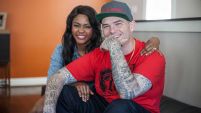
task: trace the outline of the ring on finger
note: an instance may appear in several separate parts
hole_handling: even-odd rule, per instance
[[[157,50],[158,49],[154,47],[153,50]]]

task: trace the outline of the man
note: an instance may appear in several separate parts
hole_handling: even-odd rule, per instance
[[[105,4],[101,9],[101,13],[97,15],[97,19],[100,20],[103,34],[105,38],[100,48],[98,48],[66,66],[53,75],[48,82],[45,96],[45,100],[44,113],[56,113],[54,112],[62,113],[110,113],[160,113],[159,105],[161,96],[162,96],[164,85],[165,61],[164,56],[162,56],[156,51],[148,56],[141,56],[140,53],[144,46],[144,43],[136,39],[132,36],[134,29],[135,23],[131,14],[129,7],[124,3],[115,1],[112,1]],[[89,99],[84,102],[81,97],[77,98],[79,96],[76,89],[68,84],[78,81],[95,81],[95,89],[97,93],[91,94]]]

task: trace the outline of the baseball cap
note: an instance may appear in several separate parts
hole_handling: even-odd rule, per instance
[[[132,21],[133,19],[133,15],[132,17],[131,11],[127,4],[122,2],[116,1],[113,1],[109,2],[103,5],[101,9],[101,12],[100,13],[96,15],[97,20],[100,21],[106,17],[112,16],[119,17],[123,18],[129,21]]]

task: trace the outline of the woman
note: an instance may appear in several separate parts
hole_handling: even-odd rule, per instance
[[[50,66],[48,72],[48,79],[58,70],[69,63],[91,51],[97,47],[99,47],[102,41],[100,29],[98,21],[96,19],[96,11],[92,8],[88,6],[84,6],[80,5],[80,6],[75,7],[71,12],[67,18],[66,27],[66,29],[62,38],[62,46],[61,44],[56,47],[52,56],[51,57],[51,61]],[[90,89],[88,84],[84,82],[78,82],[74,84],[73,84],[77,89],[80,97],[81,97],[83,101],[87,101],[89,98],[89,94],[93,95],[93,93]],[[151,38],[146,44],[145,48],[142,52],[142,54],[149,54],[156,49],[153,48],[158,48],[159,44],[159,42],[158,38]],[[42,97],[36,104],[32,110],[31,113],[42,113],[42,110],[44,102],[44,97]]]
[[[99,47],[102,40],[99,27],[99,23],[97,22],[95,17],[96,13],[94,9],[88,6],[76,6],[69,15],[67,19],[66,29],[63,36],[62,41],[62,45],[58,45],[55,50],[51,58],[51,62],[50,67],[48,71],[48,78],[55,72],[59,69],[66,65],[72,61],[85,54],[97,47]]]

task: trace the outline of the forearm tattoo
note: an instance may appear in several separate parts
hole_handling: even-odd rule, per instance
[[[43,111],[45,113],[56,113],[56,106],[57,100],[62,89],[65,84],[69,84],[75,82],[76,82],[76,80],[72,75],[66,68],[67,67],[65,67],[61,69],[57,72],[48,80],[45,94],[45,99]]]
[[[109,41],[109,43],[107,43],[109,47],[110,56],[111,58],[112,68],[112,72],[113,78],[116,88],[119,93],[121,98],[127,99],[131,99],[136,97],[142,94],[151,88],[151,84],[152,85],[149,79],[148,79],[142,75],[138,74],[132,74],[126,60],[125,60],[123,52],[122,52],[120,44],[116,42],[115,44],[114,41],[116,40],[111,40],[113,41]]]

